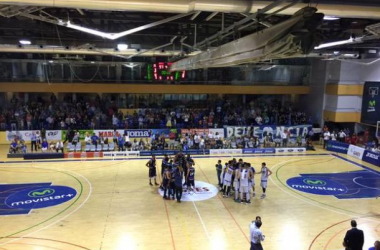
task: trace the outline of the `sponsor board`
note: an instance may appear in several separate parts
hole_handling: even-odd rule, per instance
[[[312,128],[312,125],[300,125],[296,126],[225,126],[225,137],[230,137],[232,136],[237,137],[248,136],[252,136],[256,137],[260,139],[264,138],[267,135],[273,138],[271,139],[279,138],[282,132],[286,130],[290,132],[290,138],[295,138],[299,135],[306,136]]]
[[[294,177],[287,180],[287,185],[295,190],[307,193],[319,195],[340,195],[346,193],[348,189],[345,185],[327,178],[317,177]]]
[[[349,144],[339,142],[335,141],[329,140],[327,144],[327,150],[339,153],[348,154]]]
[[[221,154],[230,154],[228,155],[235,154],[242,154],[243,150],[241,149],[210,149],[210,155]]]
[[[376,153],[366,150],[364,151],[366,152],[364,152],[362,160],[366,162],[377,166],[380,167],[380,154]]]
[[[178,154],[179,150],[159,150],[157,151],[140,151],[140,156],[145,156],[158,155],[158,156],[167,154],[170,155]],[[210,150],[206,150],[208,149],[204,150],[193,150],[181,151],[185,154],[196,155],[200,155],[209,154],[210,152]]]
[[[357,146],[351,145],[349,145],[348,151],[347,153],[348,155],[359,159],[362,160],[365,149]]]
[[[62,204],[69,201],[74,198],[77,194],[76,190],[70,187],[64,186],[60,186],[50,185],[53,183],[31,183],[29,184],[12,184],[0,185],[0,190],[4,193],[9,195],[6,197],[2,197],[3,203],[5,206],[0,210],[0,215],[21,214],[27,214],[33,209],[38,209],[45,208]]]
[[[80,140],[84,140],[84,139],[87,133],[88,134],[91,136],[92,136],[94,132],[94,130],[74,130],[74,131],[79,133],[79,136]],[[62,130],[62,140],[64,141],[66,138],[67,134],[67,130]]]
[[[275,152],[278,153],[302,153],[306,152],[306,148],[275,148]]]
[[[6,131],[6,140],[9,141],[9,142],[14,140],[15,139],[20,140],[24,140],[25,142],[29,142],[31,141],[30,138],[33,132],[38,136],[40,136],[41,135],[40,130],[29,130],[25,131]],[[54,141],[61,140],[62,136],[62,132],[59,130],[47,130],[46,133],[46,139],[49,141]]]
[[[271,154],[275,153],[275,148],[251,148],[247,149],[243,149],[243,154]]]
[[[199,181],[195,181],[195,185],[194,190],[193,192],[188,191],[186,185],[183,189],[183,192],[181,200],[182,201],[186,202],[191,201],[201,201],[210,199],[214,197],[219,193],[218,188],[208,183]],[[164,194],[164,190],[163,192],[160,188],[159,193],[162,197]]]
[[[104,153],[102,152],[69,152],[71,153],[66,153],[64,154],[64,158],[102,158]]]
[[[122,135],[123,137],[126,133],[130,138],[148,138],[152,136],[152,130],[144,129],[133,129],[125,130],[120,129],[116,130],[94,130],[94,132],[97,136],[101,136],[110,138],[114,138],[113,137],[116,132],[116,136]]]
[[[115,157],[132,156],[138,156],[140,155],[140,151],[126,151],[120,152],[117,151],[113,152],[103,152],[103,157]]]

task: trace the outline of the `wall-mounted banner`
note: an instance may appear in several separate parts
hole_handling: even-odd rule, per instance
[[[234,136],[234,137],[251,136],[257,137],[261,139],[268,135],[273,138],[280,138],[282,132],[286,130],[290,132],[290,138],[295,138],[299,135],[306,136],[312,128],[312,125],[299,125],[297,126],[225,126],[225,137],[229,137]]]
[[[87,133],[88,134],[91,136],[92,136],[94,132],[94,130],[74,130],[75,132],[79,132],[79,134],[80,140],[84,140],[84,139]],[[65,140],[66,139],[67,131],[68,130],[62,130],[62,140]]]
[[[335,141],[329,140],[327,144],[327,150],[339,153],[346,154],[348,153],[349,145],[349,144],[339,142]]]
[[[347,154],[351,156],[359,159],[362,160],[364,153],[365,149],[357,146],[351,145],[349,145],[348,152]]]
[[[26,142],[30,142],[30,136],[31,136],[33,132],[37,135],[40,136],[40,131],[38,130],[31,130],[29,131],[6,131],[6,137],[7,141],[12,141],[15,139],[19,140],[23,140]],[[62,136],[62,132],[59,130],[47,130],[46,133],[46,139],[49,141],[55,141],[60,140]]]
[[[272,154],[276,152],[275,149],[276,148],[249,148],[247,149],[243,149],[243,154]]]
[[[148,138],[152,136],[152,130],[144,129],[131,129],[123,130],[119,129],[117,130],[116,131],[116,136],[120,135],[129,134],[127,135],[131,138]],[[98,136],[99,136],[103,135],[104,137],[113,138],[114,134],[115,134],[115,130],[94,130],[94,133]]]

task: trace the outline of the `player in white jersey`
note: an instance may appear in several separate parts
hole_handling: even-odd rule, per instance
[[[231,187],[231,181],[234,169],[233,170],[233,166],[232,161],[229,161],[228,167],[225,170],[224,178],[223,183],[223,197],[228,197]]]
[[[250,187],[249,184],[249,180],[251,179],[249,167],[248,163],[244,163],[244,165],[241,171],[240,173],[239,171],[240,187],[240,203],[243,203],[244,195],[246,196],[246,202],[247,204],[251,203],[250,198],[249,191]]]
[[[239,186],[240,186],[239,182],[239,178],[240,172],[242,169],[242,164],[238,163],[238,164],[235,170],[234,171],[234,177],[235,175],[234,181],[234,185],[233,185],[235,189],[234,197],[234,201],[236,202],[240,202],[239,199]]]
[[[267,186],[268,178],[272,173],[272,171],[268,168],[266,167],[266,163],[264,162],[263,161],[261,171],[257,174],[261,174],[261,185],[263,192],[261,199],[264,199],[266,196],[266,190]]]
[[[247,163],[249,168],[250,173],[249,186],[249,196],[251,193],[251,186],[252,188],[252,197],[255,197],[255,183],[254,176],[256,173],[254,167],[252,167],[250,163]]]

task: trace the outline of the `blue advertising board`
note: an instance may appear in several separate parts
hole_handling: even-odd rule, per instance
[[[366,162],[377,166],[380,167],[380,154],[366,150],[364,151],[366,152],[364,152],[362,160]]]
[[[349,144],[339,142],[330,140],[327,144],[327,150],[339,153],[346,154],[348,153],[349,145]]]
[[[280,138],[282,132],[286,131],[290,131],[290,138],[294,139],[299,135],[304,136],[308,134],[312,128],[312,125],[307,125],[287,126],[265,125],[260,126],[225,126],[225,136],[227,138],[232,136],[237,137],[248,136],[252,136],[256,137],[260,139],[264,138],[267,135],[273,138]]]
[[[271,154],[275,153],[275,149],[273,148],[249,148],[247,149],[243,149],[243,154]]]

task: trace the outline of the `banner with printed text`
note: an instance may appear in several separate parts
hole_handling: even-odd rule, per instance
[[[15,140],[13,139],[20,140],[25,140],[23,141],[28,142],[32,141],[30,139],[33,132],[37,135],[39,136],[41,135],[39,130],[31,130],[29,131],[6,131],[6,140],[9,142]],[[55,141],[60,140],[62,136],[62,132],[59,130],[47,130],[46,133],[46,137],[47,141]]]
[[[312,125],[298,125],[296,126],[240,126],[226,126],[224,135],[228,138],[232,136],[237,137],[248,136],[253,137],[251,136],[257,137],[260,139],[264,138],[267,135],[273,139],[277,138],[281,138],[281,134],[285,131],[290,131],[290,139],[295,139],[299,135],[304,136],[308,134],[312,128]]]

